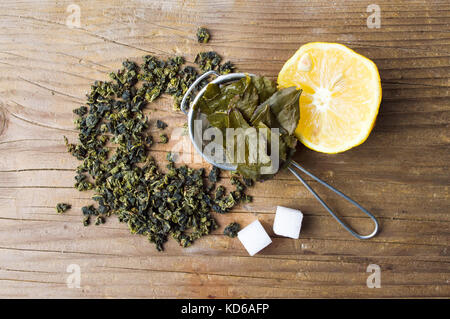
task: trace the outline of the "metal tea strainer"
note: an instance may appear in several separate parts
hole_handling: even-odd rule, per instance
[[[359,239],[368,239],[373,237],[377,234],[379,226],[375,217],[368,211],[359,204],[338,190],[328,184],[309,172],[293,160],[290,161],[287,167],[295,177],[297,177],[303,184],[314,196],[320,203],[350,234]],[[349,226],[342,221],[328,206],[312,188],[307,183],[299,174],[297,170],[298,170],[304,173],[314,180],[340,196],[355,206],[372,219],[375,225],[373,232],[368,235],[361,235],[357,233]],[[188,129],[190,138],[195,148],[207,162],[223,170],[236,170],[236,166],[227,162],[223,163],[216,163],[213,158],[203,153],[203,145],[201,141],[196,140],[194,132],[195,129],[194,120],[206,120],[192,107],[188,108],[186,104],[187,98],[195,87],[202,81],[212,75],[217,76],[217,78],[210,82],[219,85],[235,81],[252,74],[238,73],[232,73],[224,75],[220,75],[214,71],[209,71],[200,76],[189,88],[183,97],[180,108],[188,117]],[[206,89],[206,86],[199,91],[191,105],[195,105],[199,99],[204,93]],[[203,129],[205,129],[207,125],[203,125]]]

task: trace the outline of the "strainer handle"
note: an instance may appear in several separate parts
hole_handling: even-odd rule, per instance
[[[188,112],[188,108],[186,104],[187,99],[190,94],[195,87],[204,79],[210,76],[210,75],[214,75],[219,76],[219,75],[216,71],[212,70],[207,72],[206,72],[199,77],[193,82],[184,95],[182,100],[181,103],[180,108],[187,116]]]
[[[304,185],[314,196],[327,211],[351,234],[355,237],[359,239],[368,239],[373,237],[378,233],[379,225],[377,219],[368,211],[359,204],[341,192],[309,172],[297,163],[295,161],[291,161],[288,167],[292,174],[298,178]],[[327,205],[319,196],[306,182],[298,173],[295,169],[297,169],[301,171],[322,185],[326,187],[346,200],[366,214],[367,216],[371,218],[375,225],[374,229],[372,233],[368,235],[361,235],[357,233],[349,226],[342,221]]]

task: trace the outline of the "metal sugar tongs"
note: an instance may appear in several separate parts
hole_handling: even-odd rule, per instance
[[[325,209],[333,216],[335,220],[345,228],[350,234],[359,239],[368,239],[373,237],[377,234],[379,227],[378,221],[371,213],[356,202],[335,188],[325,182],[306,170],[296,162],[291,159],[287,167],[295,177],[302,182],[305,187],[309,190]],[[346,200],[359,209],[371,219],[375,225],[373,232],[368,235],[361,235],[357,233],[349,226],[342,221],[320,197],[299,174],[297,170],[301,171],[311,178]],[[211,82],[219,85],[238,80],[250,74],[240,73],[232,73],[224,75],[220,75],[214,71],[208,71],[199,77],[189,88],[186,92],[182,100],[180,108],[188,117],[188,130],[191,141],[195,148],[207,162],[223,170],[236,170],[236,165],[228,163],[217,163],[203,152],[203,145],[199,145],[199,141],[194,138],[194,121],[200,119],[197,112],[191,106],[188,111],[187,98],[197,85],[202,81],[212,75],[218,77]],[[199,99],[204,93],[206,89],[206,86],[199,91],[191,105],[195,105]]]

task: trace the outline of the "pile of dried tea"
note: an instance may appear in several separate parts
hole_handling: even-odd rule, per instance
[[[144,108],[162,94],[166,93],[173,96],[177,108],[182,97],[199,74],[193,66],[183,66],[185,60],[181,57],[174,57],[164,61],[152,56],[145,56],[141,65],[128,60],[123,63],[123,68],[110,74],[111,81],[96,81],[92,86],[85,105],[72,111],[77,115],[75,122],[79,141],[75,144],[70,143],[65,137],[66,149],[82,163],[76,168],[75,186],[79,191],[94,190],[95,194],[92,198],[98,204],[82,207],[84,225],[89,225],[94,217],[96,225],[103,224],[108,216],[117,215],[120,221],[127,223],[132,233],[144,235],[161,250],[169,237],[175,238],[183,247],[187,247],[196,239],[211,232],[218,227],[210,211],[226,213],[238,203],[251,201],[251,197],[245,194],[245,186],[235,175],[232,180],[235,189],[227,194],[224,186],[216,186],[220,173],[215,167],[207,177],[203,169],[193,169],[186,166],[176,167],[173,161],[173,156],[169,153],[167,157],[169,161],[167,173],[161,172],[153,158],[148,154],[154,139],[148,132],[149,124]],[[221,58],[214,52],[199,53],[196,60],[202,70],[216,69],[220,72],[227,73],[233,69],[230,62],[220,65]],[[163,131],[168,124],[158,120],[156,126]],[[167,134],[161,134],[158,142],[167,143],[168,139]],[[62,211],[67,208],[60,204],[57,211]]]
[[[174,109],[179,110],[181,100],[189,87],[199,76],[197,69],[192,66],[182,66],[185,62],[184,58],[179,56],[171,58],[165,61],[160,60],[153,56],[144,56],[144,62],[138,70],[132,62],[124,62],[125,68],[132,68],[129,75],[131,79],[125,79],[123,74],[119,74],[111,73],[111,79],[116,79],[123,83],[129,80],[132,81],[141,80],[143,84],[134,94],[143,98],[148,102],[151,102],[164,93],[174,96]],[[201,52],[196,55],[195,62],[202,72],[215,70],[222,74],[233,72],[234,67],[230,61],[220,64],[222,58],[215,52],[212,51],[208,52]],[[203,81],[203,86],[206,82],[207,81]],[[127,94],[130,92],[123,92]]]

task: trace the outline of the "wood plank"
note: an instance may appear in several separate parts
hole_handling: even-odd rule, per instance
[[[129,1],[125,7],[120,0],[85,1],[81,3],[81,27],[71,29],[66,26],[67,8],[71,1],[5,1],[0,7],[0,297],[90,298],[94,297],[219,298],[265,297],[282,298],[329,297],[449,297],[449,248],[450,115],[449,92],[450,49],[450,5],[447,1],[379,0],[382,22],[381,29],[369,29],[366,25],[368,3],[360,0],[338,1],[266,1],[262,7],[258,1],[215,1],[213,11],[209,1]],[[261,183],[248,190],[255,202],[239,206],[229,214],[216,216],[221,227],[185,250],[171,239],[160,254],[144,237],[133,235],[113,217],[103,226],[82,227],[79,208],[90,203],[93,192],[77,192],[72,186],[77,161],[65,152],[62,135],[76,141],[72,110],[85,102],[85,95],[94,80],[105,80],[127,57],[139,62],[146,53],[164,57],[181,54],[192,64],[198,51],[215,50],[242,71],[260,74],[274,78],[286,60],[303,44],[312,41],[340,42],[373,60],[379,67],[383,90],[383,99],[376,125],[369,139],[359,147],[337,155],[319,154],[299,145],[295,157],[304,167],[360,202],[380,219],[381,233],[370,241],[358,241],[347,234],[288,171],[282,171],[272,180]],[[250,258],[239,241],[222,236],[223,227],[233,220],[245,225],[259,218],[272,237],[273,243],[256,256]],[[277,204],[300,209],[305,215],[301,239],[295,240],[275,236],[271,228]],[[361,232],[370,232],[371,224],[359,212],[307,178],[312,187],[348,222]],[[168,134],[185,123],[185,115],[172,111],[171,98],[163,97],[148,108],[151,125],[159,118],[169,123]],[[382,271],[382,289],[369,289],[366,285],[368,264],[379,264]],[[82,273],[81,289],[71,289],[66,286],[67,268],[71,264],[80,265]],[[151,154],[161,163],[177,141],[172,140],[168,145],[154,145]],[[201,24],[212,32],[212,40],[206,45],[196,43],[195,30]],[[54,214],[56,202],[70,202],[74,207],[64,215]],[[229,173],[223,173],[222,183],[229,187]],[[193,167],[210,167],[205,164],[192,164]]]

